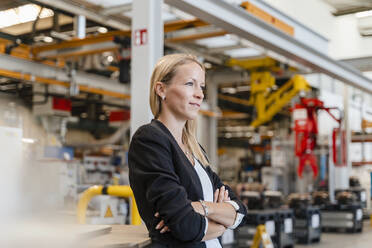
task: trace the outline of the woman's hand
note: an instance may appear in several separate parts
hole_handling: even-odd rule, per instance
[[[217,203],[222,203],[222,202],[230,200],[230,198],[228,194],[228,190],[225,189],[225,186],[220,187],[222,188],[216,190],[214,194],[214,202]]]
[[[161,220],[157,225],[155,228],[157,230],[158,230],[160,229],[160,233],[170,232],[170,228],[169,227],[165,225],[164,220]],[[155,214],[156,219],[157,218],[159,217],[159,213],[157,211]]]
[[[204,210],[200,202],[198,201],[194,202],[191,202],[192,208],[193,206],[194,211],[204,216],[205,212],[204,214]]]

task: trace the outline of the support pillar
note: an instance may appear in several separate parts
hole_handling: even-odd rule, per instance
[[[86,34],[86,17],[81,15],[79,15],[74,17],[74,26],[75,36],[80,39],[81,39],[85,38]]]
[[[137,128],[144,124],[149,123],[152,117],[151,111],[149,106],[150,80],[151,74],[155,64],[159,58],[163,55],[163,45],[164,45],[162,13],[162,6],[163,0],[137,0],[132,2],[132,17],[131,62],[131,137],[137,129]]]
[[[218,132],[217,127],[218,121],[216,116],[212,116],[214,117],[209,117],[208,140],[208,148],[207,148],[209,159],[210,157],[210,164],[214,170],[214,171],[218,172],[218,156],[217,152],[218,148]],[[212,80],[208,81],[207,90],[208,102],[211,111],[216,112],[218,111],[217,104],[218,104],[217,91],[217,84]]]

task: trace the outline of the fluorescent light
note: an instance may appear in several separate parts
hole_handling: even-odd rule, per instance
[[[234,94],[237,92],[236,88],[230,87],[223,87],[225,88],[221,88],[221,92],[223,93]]]
[[[372,16],[372,10],[367,10],[369,11],[364,11],[356,13],[355,15],[357,18],[361,18],[365,17]]]
[[[237,48],[239,49],[234,49],[225,51],[224,53],[229,56],[234,58],[251,57],[261,56],[262,55],[261,51],[255,50],[257,49],[249,48]]]
[[[22,138],[22,142],[32,144],[36,142],[36,140],[35,139],[27,138]]]
[[[2,11],[0,11],[0,28],[8,27],[11,26],[22,23],[30,22],[36,20],[40,10],[40,6],[33,4],[27,4],[18,7]],[[52,16],[54,14],[52,10],[44,8],[40,14],[40,18],[44,18]]]
[[[194,42],[200,45],[205,46],[209,48],[223,47],[228,46],[237,45],[238,43],[237,41],[233,40],[230,39],[224,36],[218,36],[220,37],[216,37],[201,39],[197,40]]]
[[[251,90],[251,86],[249,85],[244,85],[240,86],[237,86],[236,90],[238,91],[236,92],[241,92],[250,91]]]

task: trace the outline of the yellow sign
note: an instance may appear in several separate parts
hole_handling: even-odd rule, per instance
[[[113,216],[110,206],[108,206],[108,207],[105,214],[104,218],[106,218],[113,217]]]

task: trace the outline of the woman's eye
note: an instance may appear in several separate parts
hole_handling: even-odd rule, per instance
[[[193,86],[193,82],[187,82],[186,85]]]
[[[205,91],[206,90],[206,86],[204,85],[201,86],[202,91]]]

